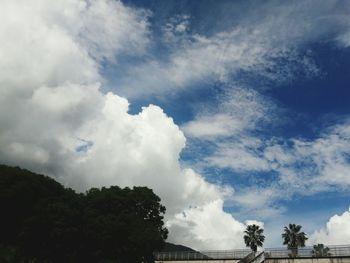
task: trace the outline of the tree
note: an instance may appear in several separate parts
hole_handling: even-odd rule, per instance
[[[20,246],[23,252],[28,258],[35,259],[40,262],[44,262],[48,261],[53,263],[64,262],[79,262],[86,253],[84,247],[86,240],[83,239],[83,212],[82,214],[83,207],[82,196],[77,195],[74,191],[66,189],[65,195],[53,198],[46,198],[38,202],[35,206],[32,214],[28,216],[22,225],[22,229],[19,238]]]
[[[288,249],[290,249],[292,253],[291,256],[295,258],[298,254],[298,247],[303,247],[305,246],[305,242],[308,238],[304,232],[300,232],[302,226],[294,224],[289,224],[289,227],[285,226],[284,229],[284,233],[282,234],[283,242],[284,245],[287,245]]]
[[[247,247],[249,247],[253,250],[252,251],[256,252],[258,247],[262,247],[265,237],[263,234],[263,232],[264,230],[257,225],[253,224],[254,225],[248,225],[245,231],[243,232],[245,233],[244,237],[244,241]]]
[[[21,233],[21,228],[26,219],[34,214],[35,207],[38,202],[47,199],[55,198],[64,194],[64,187],[52,179],[44,176],[32,173],[26,170],[0,165],[0,208],[2,212],[0,218],[0,244],[6,244],[17,245],[18,238]]]
[[[101,262],[130,263],[146,263],[153,262],[153,252],[162,248],[168,232],[163,223],[165,208],[160,202],[160,198],[150,189],[146,187],[122,188],[115,186],[99,189],[95,188],[91,189],[84,194],[78,194],[71,189],[65,188],[53,179],[24,170],[0,165],[0,211],[3,211],[0,218],[0,262],[44,262],[48,263],[71,262],[97,263]]]
[[[331,250],[329,248],[324,246],[324,244],[318,244],[313,246],[313,250],[312,252],[314,257],[324,257],[329,256],[332,254],[328,252]]]
[[[111,188],[93,189],[89,190],[86,195],[86,201],[84,211],[85,239],[89,241],[88,247],[89,251],[94,251],[93,256],[93,263],[103,259],[113,260],[117,262],[153,262],[153,252],[162,248],[168,232],[163,223],[163,215],[165,212],[165,207],[160,204],[160,198],[154,194],[152,190],[145,187],[126,188],[122,189],[116,186],[109,187]]]

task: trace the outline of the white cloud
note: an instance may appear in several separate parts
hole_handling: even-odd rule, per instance
[[[208,250],[213,249],[213,245],[228,250],[236,248],[244,248],[245,246],[243,240],[244,231],[246,228],[246,224],[255,223],[263,227],[263,222],[253,221],[248,221],[244,224],[236,220],[229,214],[222,212],[223,204],[222,200],[213,200],[213,201],[202,206],[188,208],[184,211],[182,213],[176,214],[174,219],[168,221],[169,230],[176,229],[176,232],[181,234],[185,238],[178,239],[175,237],[171,240],[175,243],[180,242],[191,247],[207,249]]]
[[[270,170],[270,164],[268,160],[262,156],[265,153],[261,153],[260,148],[265,148],[265,142],[261,139],[251,134],[254,130],[260,129],[268,124],[272,124],[276,110],[275,105],[268,99],[264,97],[254,90],[248,88],[232,87],[231,90],[227,91],[223,99],[216,108],[208,108],[204,111],[199,111],[200,113],[191,121],[184,124],[181,128],[189,138],[202,141],[210,141],[214,147],[214,151],[204,158],[204,165],[209,166],[223,168],[229,168],[236,171],[266,171]]]
[[[238,73],[245,72],[256,74],[262,79],[268,79],[275,83],[291,80],[295,75],[308,77],[320,74],[320,70],[312,59],[312,50],[305,49],[306,44],[332,41],[344,47],[348,47],[348,37],[350,30],[350,24],[347,14],[350,8],[350,4],[344,4],[339,1],[329,1],[321,4],[310,1],[277,3],[273,1],[267,1],[258,4],[257,8],[248,11],[237,21],[232,17],[233,22],[231,27],[219,27],[221,31],[211,30],[211,35],[195,34],[190,35],[186,33],[189,23],[188,16],[178,16],[164,26],[163,31],[169,47],[172,51],[165,60],[151,58],[143,64],[132,67],[126,71],[125,87],[122,88],[121,92],[130,96],[141,96],[148,93],[157,94],[186,89],[213,80],[228,83],[233,79],[238,82],[242,76]]]
[[[114,61],[119,54],[129,52],[137,53],[146,48],[148,31],[145,13],[125,7],[121,2],[108,0],[104,1],[85,1],[65,0],[49,4],[45,1],[39,0],[31,1],[30,5],[25,1],[13,1],[3,0],[1,4],[0,15],[1,19],[0,32],[0,39],[3,44],[0,53],[0,79],[2,103],[6,106],[12,108],[14,102],[20,98],[29,98],[36,88],[43,86],[53,87],[72,83],[86,85],[100,81],[98,60],[104,59]]]
[[[270,218],[285,211],[285,207],[276,205],[275,201],[285,196],[280,193],[278,186],[272,185],[260,186],[258,181],[252,180],[252,173],[269,172],[274,169],[277,169],[282,160],[288,161],[290,157],[285,151],[283,147],[273,142],[268,142],[258,136],[254,135],[256,130],[265,127],[273,125],[277,112],[282,112],[282,109],[277,109],[274,103],[254,90],[247,88],[235,87],[231,88],[223,97],[224,98],[215,109],[211,108],[201,112],[194,120],[187,123],[181,127],[184,131],[186,135],[190,137],[189,147],[198,146],[198,141],[203,142],[211,142],[211,149],[205,153],[203,158],[196,165],[202,168],[209,168],[229,169],[235,172],[234,176],[238,176],[245,177],[253,185],[249,187],[238,187],[235,192],[229,199],[226,205],[240,208],[241,213],[258,216],[260,218]],[[278,158],[278,162],[274,159]]]
[[[275,209],[275,202],[279,200],[287,200],[291,198],[295,195],[312,195],[316,193],[331,191],[337,188],[337,191],[348,190],[350,186],[350,162],[349,164],[350,148],[349,123],[346,122],[329,128],[326,132],[320,134],[318,138],[314,140],[292,139],[291,140],[275,139],[268,141],[264,141],[253,136],[247,137],[245,141],[229,138],[216,144],[217,148],[213,153],[206,158],[209,165],[221,168],[229,168],[235,171],[248,173],[268,171],[274,173],[275,179],[261,187],[252,186],[236,191],[232,198],[235,203],[241,205],[243,209],[255,209],[259,211],[265,208],[268,216],[272,212],[283,212],[285,209]]]
[[[208,139],[213,137],[222,136],[228,136],[237,130],[240,130],[241,123],[232,119],[229,115],[223,114],[215,114],[217,115],[205,116],[200,116],[195,120],[189,122],[185,124],[182,128],[187,135],[198,138]]]
[[[322,74],[322,69],[318,68],[313,58],[312,49],[307,48],[308,44],[319,43],[333,43],[344,48],[349,47],[350,23],[348,16],[350,9],[349,3],[335,0],[320,3],[315,1],[281,2],[269,1],[259,2],[254,9],[240,8],[239,3],[231,4],[246,13],[236,16],[229,17],[234,22],[219,21],[206,30],[199,26],[199,32],[207,31],[212,33],[207,35],[196,33],[196,28],[191,28],[193,33],[189,35],[190,20],[187,15],[178,15],[174,17],[162,28],[170,54],[163,54],[161,60],[156,55],[151,57],[142,64],[132,66],[126,70],[120,81],[124,85],[118,89],[123,95],[139,97],[147,94],[160,95],[200,86],[212,81],[226,83],[232,80],[240,81],[242,72],[254,73],[261,80],[271,80],[274,84],[292,80],[295,76],[308,78]],[[224,26],[226,22],[232,26]],[[215,30],[217,25],[220,31]]]
[[[200,113],[193,120],[186,123],[181,127],[187,136],[204,140],[214,140],[223,137],[229,137],[236,136],[249,129],[253,129],[256,125],[258,123],[267,118],[264,116],[271,110],[272,106],[271,104],[254,90],[246,88],[232,87],[232,90],[226,92],[224,100],[220,102],[220,103],[216,109],[211,109],[204,111],[199,111]]]
[[[310,243],[313,244],[322,243],[328,245],[333,245],[348,244],[350,237],[350,209],[349,210],[340,215],[335,215],[330,218],[325,227],[321,229],[314,232],[310,237]]]
[[[87,47],[91,56],[98,60],[105,59],[109,60],[114,59],[116,54],[125,53],[132,55],[144,53],[149,42],[148,21],[149,12],[145,10],[139,9],[139,10],[130,8],[123,5],[121,1],[109,0],[104,1],[88,1],[86,10],[84,10],[81,23],[81,28],[78,37],[80,38],[79,43],[82,45]]]
[[[350,167],[349,159],[350,153],[350,125],[347,121],[328,128],[318,134],[318,138],[311,140],[296,138],[285,139],[277,137],[264,138],[256,129],[271,129],[276,121],[280,123],[281,119],[276,117],[282,114],[284,109],[278,109],[273,102],[265,99],[259,94],[248,89],[235,89],[214,109],[210,108],[196,116],[194,120],[181,126],[186,135],[190,137],[189,147],[200,147],[202,142],[206,148],[206,142],[210,141],[210,147],[204,149],[205,153],[197,165],[202,169],[210,168],[229,169],[233,171],[232,176],[245,177],[251,186],[237,188],[227,205],[230,206],[239,207],[242,213],[256,215],[262,218],[268,218],[285,212],[286,208],[277,203],[281,200],[289,200],[296,195],[312,195],[316,193],[331,191],[335,189],[339,191],[349,189]]]
[[[190,20],[189,22],[190,16],[188,15],[178,15],[170,18],[168,23],[165,24],[162,28],[163,33],[165,41],[169,44],[175,43],[178,44],[180,43],[184,35],[186,35],[186,34],[189,29],[190,25]]]
[[[206,160],[211,166],[215,166],[221,168],[229,168],[238,171],[263,171],[270,170],[269,163],[264,159],[260,157],[256,150],[257,146],[255,145],[251,147],[237,141],[231,144],[225,143],[221,143],[217,145],[218,148],[213,155],[206,158]],[[258,140],[256,140],[258,145],[262,143]]]
[[[105,93],[101,92],[103,80],[99,73],[100,63],[106,60],[118,61],[118,56],[138,52],[143,52],[148,42],[147,12],[126,7],[119,1],[102,0],[94,1],[65,0],[53,3],[45,1],[5,1],[0,2],[0,42],[4,43],[0,51],[0,159],[2,163],[21,166],[36,172],[48,174],[66,185],[79,190],[84,190],[90,187],[106,186],[114,184],[122,186],[145,185],[151,187],[162,199],[167,208],[166,218],[171,224],[170,238],[175,239],[180,243],[191,240],[183,233],[194,231],[192,236],[197,248],[204,248],[208,246],[207,240],[214,241],[218,249],[229,244],[232,248],[240,245],[237,235],[230,235],[241,231],[242,224],[223,211],[223,200],[234,192],[232,188],[208,183],[202,176],[189,169],[183,169],[179,163],[179,155],[185,145],[185,137],[177,125],[158,106],[152,105],[143,108],[139,114],[134,115],[128,114],[129,104],[128,100],[111,92]],[[183,212],[196,211],[195,207],[204,207],[200,218],[196,218],[199,228],[192,229],[190,224],[180,228],[185,232],[177,232],[177,225],[185,223],[176,221],[177,215]],[[219,220],[222,228],[231,230],[218,237],[214,231],[208,233],[203,227],[207,222]],[[206,236],[203,240],[199,236]]]
[[[236,203],[246,208],[247,209],[255,208],[259,208],[264,209],[267,203],[276,198],[276,193],[277,192],[272,189],[257,188],[250,188],[248,189],[250,190],[244,189],[248,191],[241,192],[236,195],[232,197]]]
[[[174,90],[183,89],[191,85],[200,83],[205,81],[216,80],[227,82],[232,74],[238,71],[253,71],[261,74],[265,74],[264,69],[273,67],[273,61],[268,61],[272,52],[275,57],[286,56],[283,52],[271,50],[269,44],[264,42],[267,38],[262,41],[257,41],[256,36],[248,30],[239,28],[228,32],[219,33],[211,37],[207,37],[198,35],[192,36],[190,40],[183,42],[182,46],[176,46],[166,63],[156,60],[150,60],[143,64],[133,67],[127,72],[127,76],[137,76],[136,78],[128,79],[124,87],[121,92],[129,96],[141,96],[148,93],[155,94],[165,93]],[[142,89],[139,88],[142,82]]]

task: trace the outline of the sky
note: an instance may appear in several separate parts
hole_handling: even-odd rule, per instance
[[[31,0],[0,0],[0,162],[51,176],[66,186],[82,192],[92,187],[118,185],[122,187],[138,185],[151,187],[167,208],[165,223],[170,232],[168,241],[203,250],[244,248],[243,232],[247,225],[254,223],[264,228],[266,237],[265,247],[282,247],[282,228],[289,223],[301,224],[308,237],[308,245],[323,243],[328,245],[347,244],[350,239],[350,90],[350,1],[309,1],[147,0],[63,0],[59,1]]]

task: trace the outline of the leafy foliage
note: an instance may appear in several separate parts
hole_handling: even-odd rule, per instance
[[[0,208],[3,212],[0,218],[0,251],[3,256],[0,261],[10,262],[12,257],[14,262],[92,262],[153,262],[153,251],[161,249],[168,233],[163,223],[163,216],[166,208],[160,204],[160,198],[154,194],[152,190],[145,187],[126,188],[122,189],[116,186],[100,189],[92,188],[84,194],[77,194],[73,190],[65,188],[53,179],[24,170],[0,165]]]
[[[303,247],[305,246],[305,242],[308,238],[304,232],[300,232],[302,226],[294,224],[289,224],[289,227],[285,226],[284,229],[284,233],[282,234],[283,242],[284,245],[287,245],[288,249],[291,249],[292,253],[291,256],[295,258],[298,254],[298,247]]]
[[[244,239],[246,246],[251,248],[253,250],[252,251],[256,252],[258,247],[262,247],[265,239],[265,235],[264,237],[263,232],[264,230],[257,225],[253,224],[254,225],[248,225],[245,231],[244,230],[245,236],[244,234]]]
[[[313,250],[312,252],[314,257],[324,257],[331,256],[330,250],[329,248],[324,246],[324,244],[318,244],[313,246]]]

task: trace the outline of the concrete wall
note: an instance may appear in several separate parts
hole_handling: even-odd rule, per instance
[[[239,260],[192,260],[186,261],[187,260],[183,261],[154,261],[157,263],[206,263],[204,262],[211,263],[238,263]]]
[[[299,258],[297,259],[265,259],[265,263],[350,263],[350,258]]]

